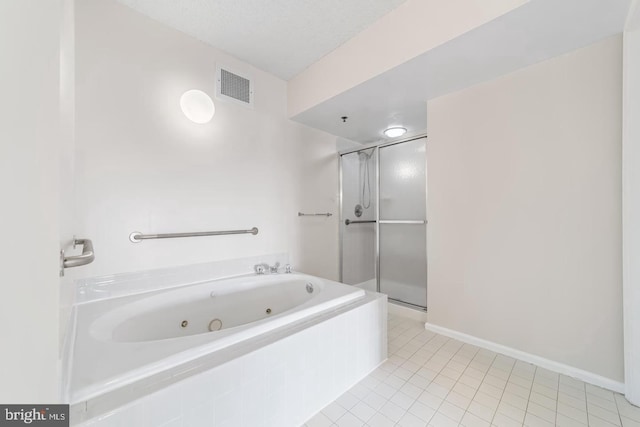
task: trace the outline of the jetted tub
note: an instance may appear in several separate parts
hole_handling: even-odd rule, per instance
[[[171,289],[80,304],[75,307],[75,337],[70,365],[69,397],[72,404],[82,402],[184,363],[279,328],[299,322],[314,315],[351,303],[365,295],[363,290],[339,283],[302,274],[251,275],[213,281]]]

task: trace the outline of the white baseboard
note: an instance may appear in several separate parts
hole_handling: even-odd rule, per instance
[[[613,380],[594,373],[590,372],[558,362],[506,346],[469,335],[440,326],[429,323],[425,323],[425,329],[457,340],[483,348],[517,359],[539,366],[548,370],[560,373],[609,390],[620,393],[624,393],[624,383]]]
[[[394,314],[403,317],[415,320],[422,322],[427,322],[427,312],[407,307],[397,304],[390,300],[388,302],[388,313]]]

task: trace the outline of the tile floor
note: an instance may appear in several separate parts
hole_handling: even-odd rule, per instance
[[[305,427],[325,427],[329,426],[350,427],[424,426],[445,427],[453,426],[480,427],[490,426],[505,427],[524,425],[534,427],[554,426],[640,427],[640,408],[630,405],[621,395],[527,363],[427,331],[421,322],[390,315],[388,321],[389,359],[374,372],[305,423]]]

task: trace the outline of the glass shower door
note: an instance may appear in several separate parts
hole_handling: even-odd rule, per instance
[[[379,291],[387,294],[390,299],[426,309],[427,303],[426,221],[426,138],[379,147]]]
[[[341,187],[342,191],[341,234],[341,282],[357,286],[372,291],[377,291],[376,272],[376,250],[377,235],[376,218],[377,208],[376,177],[377,153],[375,148],[348,153],[341,156]]]

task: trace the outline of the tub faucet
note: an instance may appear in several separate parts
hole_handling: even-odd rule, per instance
[[[273,266],[268,265],[270,264],[264,263],[258,264],[254,266],[254,269],[255,273],[259,275],[264,274],[273,274],[278,273],[278,270],[280,266],[280,262],[276,262]]]
[[[265,272],[269,269],[269,265],[265,263],[261,263],[263,264],[258,264],[254,266],[254,270],[256,274],[260,275],[265,274]]]
[[[280,267],[280,263],[278,262],[276,262],[273,266],[269,266],[269,269],[270,273],[278,273],[278,268]]]

